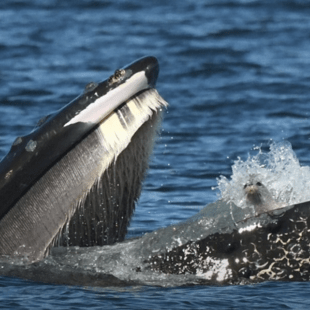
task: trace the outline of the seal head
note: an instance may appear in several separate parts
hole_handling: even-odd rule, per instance
[[[257,215],[261,213],[267,212],[273,210],[283,207],[283,205],[275,200],[272,196],[271,194],[264,184],[260,181],[253,177],[251,177],[249,181],[245,184],[243,188],[246,198],[246,202],[247,206],[254,206]]]

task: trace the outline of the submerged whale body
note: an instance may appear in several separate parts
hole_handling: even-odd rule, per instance
[[[209,206],[180,228],[183,232],[187,231],[191,238],[183,241],[181,245],[169,247],[145,261],[150,269],[168,274],[193,274],[203,281],[216,284],[228,284],[253,283],[268,280],[297,281],[310,281],[310,254],[310,203],[303,203],[274,210],[267,212],[263,212],[258,215],[245,218],[243,210],[232,204],[220,201]]]
[[[9,152],[0,164],[0,256],[23,257],[29,262],[38,261],[47,256],[50,248],[54,245],[69,245],[88,246],[110,244],[124,239],[128,224],[141,190],[141,184],[148,166],[148,159],[151,153],[156,130],[161,118],[160,113],[161,108],[167,105],[154,88],[159,70],[158,61],[153,57],[145,57],[115,72],[111,77],[100,83],[90,83],[85,87],[84,93],[60,110],[40,120],[37,126],[30,134],[16,139]]]
[[[40,262],[26,266],[13,266],[7,263],[1,263],[0,274],[33,280],[61,284],[96,286],[150,285],[171,286],[193,284],[244,284],[261,282],[266,280],[285,281],[310,281],[310,206],[309,202],[286,207],[246,218],[242,209],[230,203],[220,200],[208,205],[196,215],[185,222],[155,231],[138,238],[126,241],[110,246],[86,248],[72,247],[53,248],[50,256]]]

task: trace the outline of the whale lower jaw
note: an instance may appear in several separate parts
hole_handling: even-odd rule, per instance
[[[149,89],[132,98],[108,116],[89,134],[69,151],[39,179],[4,217],[1,222],[0,231],[0,255],[19,256],[27,257],[29,262],[43,259],[48,253],[51,246],[56,245],[74,245],[85,246],[109,244],[124,239],[128,224],[141,190],[141,184],[147,170],[149,157],[152,151],[157,129],[161,119],[161,108],[167,105],[155,89]]]

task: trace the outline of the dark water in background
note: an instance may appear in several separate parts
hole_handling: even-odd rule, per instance
[[[239,156],[245,159],[254,145],[267,145],[271,139],[276,141],[289,140],[302,165],[310,165],[309,152],[310,52],[310,3],[301,0],[265,1],[228,0],[200,1],[104,1],[27,1],[1,0],[0,8],[0,156],[5,155],[15,137],[29,132],[40,117],[63,106],[79,94],[88,82],[104,80],[117,68],[145,55],[154,55],[159,59],[161,70],[157,87],[160,93],[171,105],[164,118],[162,135],[157,145],[141,198],[129,231],[129,238],[188,218],[217,197],[211,188],[220,174],[230,176],[232,162]],[[255,309],[308,309],[310,283],[266,283],[251,286],[158,288],[154,287],[131,287],[119,289],[90,289],[40,284],[14,279],[0,278],[0,309],[82,309],[86,308],[185,309],[191,308],[230,309],[250,308]]]

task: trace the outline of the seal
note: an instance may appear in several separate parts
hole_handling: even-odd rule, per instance
[[[249,207],[254,205],[256,215],[284,207],[284,205],[278,202],[274,199],[269,191],[265,185],[259,180],[255,176],[251,176],[248,182],[244,185],[243,190],[245,194],[246,205]]]

